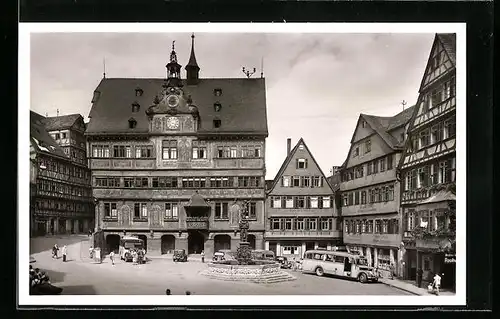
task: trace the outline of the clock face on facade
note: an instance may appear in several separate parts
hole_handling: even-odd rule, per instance
[[[171,117],[167,118],[167,127],[170,129],[177,129],[179,126],[179,119],[176,117]]]
[[[179,102],[179,98],[175,95],[171,95],[167,97],[167,103],[170,107],[174,108],[172,107],[177,107],[177,106]]]

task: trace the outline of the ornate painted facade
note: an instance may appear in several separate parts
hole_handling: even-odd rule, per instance
[[[305,251],[320,248],[329,249],[340,244],[342,239],[341,230],[341,220],[335,205],[334,191],[302,138],[299,140],[295,147],[291,150],[291,140],[287,139],[287,155],[272,184],[267,191],[265,244],[266,250],[273,250],[277,256],[285,256],[289,258],[302,258]]]
[[[263,248],[265,184],[265,140],[268,134],[267,127],[264,79],[199,79],[199,68],[196,62],[193,37],[191,56],[186,68],[188,79],[180,79],[181,67],[177,62],[177,55],[173,47],[165,79],[103,79],[95,91],[87,134],[94,196],[96,201],[96,228],[103,232],[108,250],[116,249],[121,235],[136,234],[146,242],[148,254],[167,254],[176,249],[184,249],[189,253],[205,252],[207,256],[220,249],[236,250],[239,239],[238,228],[239,212],[248,201],[249,221],[248,240],[254,248]]]
[[[409,135],[400,164],[402,186],[401,203],[403,210],[403,237],[405,249],[405,278],[415,280],[418,268],[422,269],[424,283],[431,280],[435,273],[444,273],[442,284],[444,288],[453,288],[455,280],[455,228],[456,134],[455,121],[456,117],[455,60],[455,34],[436,34],[419,92],[418,103],[409,126]]]

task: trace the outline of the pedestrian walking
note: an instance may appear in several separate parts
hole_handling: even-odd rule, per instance
[[[90,229],[89,228],[88,237],[91,237],[92,235],[92,230]]]
[[[93,252],[94,250],[92,246],[89,248],[89,258],[92,259],[93,257]]]
[[[203,264],[205,259],[205,254],[203,250],[201,253],[201,260]]]
[[[441,276],[437,273],[436,273],[433,279],[433,288],[436,295],[439,295],[439,291],[441,284]]]
[[[132,252],[133,264],[136,265],[137,265],[138,259],[138,255],[136,251],[134,249]]]
[[[170,289],[166,289],[166,295],[171,295],[171,290]]]
[[[394,279],[395,270],[394,263],[391,263],[390,266],[390,279]]]
[[[112,265],[114,265],[114,251],[112,250],[109,255],[109,257],[111,261]]]
[[[58,244],[55,244],[52,249],[52,258],[53,258],[57,259],[58,249],[59,249],[57,245]]]
[[[66,262],[67,260],[67,247],[65,244],[62,249],[62,252],[63,262]]]
[[[421,286],[423,274],[423,270],[420,268],[418,268],[416,276],[417,286],[418,287],[420,288]]]

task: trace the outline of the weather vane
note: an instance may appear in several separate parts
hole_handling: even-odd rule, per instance
[[[248,78],[249,78],[256,72],[256,68],[254,66],[253,71],[246,70],[245,66],[244,68],[243,66],[242,71],[247,77]]]
[[[403,107],[403,111],[405,107],[405,106],[407,103],[404,99],[401,103]]]

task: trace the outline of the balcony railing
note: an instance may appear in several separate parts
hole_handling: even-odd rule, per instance
[[[208,217],[186,217],[186,223],[187,229],[196,229],[207,230],[209,227],[209,222]]]
[[[266,237],[340,237],[341,235],[340,231],[336,230],[303,230],[305,231],[293,230],[288,231],[282,230],[272,230],[265,233]]]

